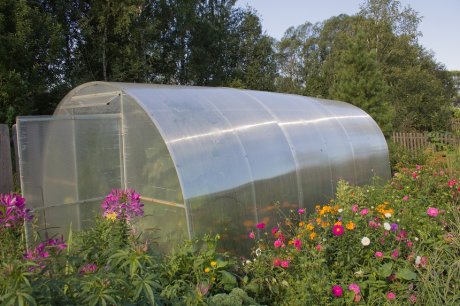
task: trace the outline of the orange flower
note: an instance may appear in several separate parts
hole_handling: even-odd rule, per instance
[[[314,226],[310,223],[308,223],[306,227],[307,229],[307,230],[311,231],[314,230]]]
[[[349,230],[354,230],[356,226],[352,221],[350,221],[346,224],[346,228]]]
[[[310,240],[314,240],[317,235],[315,232],[312,232],[312,234],[311,232],[309,236]]]
[[[321,224],[322,228],[328,227],[330,224],[329,222],[323,221]]]
[[[333,224],[335,225],[342,225],[342,221],[338,221]]]
[[[301,227],[303,227],[304,226],[304,222],[299,222],[298,226]]]

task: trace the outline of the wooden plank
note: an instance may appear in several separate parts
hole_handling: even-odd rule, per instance
[[[12,170],[11,149],[10,144],[9,129],[6,124],[1,124],[0,127],[0,193],[7,193],[13,191],[13,175]]]
[[[17,136],[17,127],[15,123],[12,127],[12,135],[13,143],[15,167],[14,168],[14,184],[17,186],[21,185],[20,184],[20,179],[19,181],[20,176],[19,159],[18,149]]]

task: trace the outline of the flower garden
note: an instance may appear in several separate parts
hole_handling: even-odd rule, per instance
[[[351,186],[343,181],[339,182],[335,199],[317,206],[314,213],[299,209],[285,216],[281,212],[276,224],[259,223],[247,235],[247,239],[253,242],[253,252],[246,258],[219,252],[219,236],[207,236],[191,241],[186,241],[167,256],[156,253],[155,241],[144,241],[133,226],[137,217],[143,216],[143,205],[138,194],[132,190],[113,190],[101,205],[101,213],[90,230],[71,233],[66,240],[56,236],[41,242],[33,232],[36,241],[33,248],[26,249],[24,223],[33,223],[33,217],[25,205],[25,199],[16,194],[1,194],[0,209],[0,300],[3,305],[353,305],[460,305],[460,185],[457,153],[449,158],[431,154],[422,165],[411,165],[409,161],[395,166],[395,172],[391,180],[362,187]]]

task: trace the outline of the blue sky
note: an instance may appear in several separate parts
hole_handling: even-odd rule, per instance
[[[426,48],[434,52],[437,61],[444,64],[448,70],[460,70],[460,0],[399,0],[403,6],[409,5],[423,17],[418,29],[424,34],[419,40],[420,44]],[[237,6],[244,7],[248,5],[256,9],[262,20],[263,27],[267,34],[277,39],[281,38],[285,30],[291,26],[297,26],[307,21],[313,23],[326,20],[330,17],[338,15],[342,13],[350,15],[357,13],[359,10],[359,6],[366,0],[237,0]]]

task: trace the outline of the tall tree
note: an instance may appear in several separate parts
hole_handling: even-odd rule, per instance
[[[0,105],[1,109],[0,116],[0,122],[13,123],[17,115],[23,115],[48,112],[53,108],[56,98],[53,93],[56,87],[62,83],[63,74],[62,65],[62,51],[63,41],[60,35],[60,26],[34,2],[23,0],[5,0],[0,2]]]

